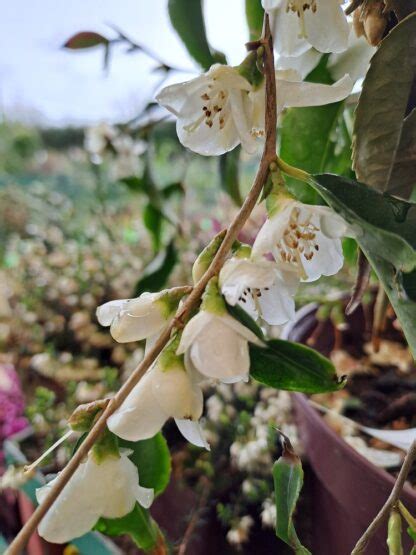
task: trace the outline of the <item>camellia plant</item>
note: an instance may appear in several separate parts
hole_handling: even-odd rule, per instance
[[[171,417],[185,439],[202,449],[211,449],[201,425],[204,381],[227,384],[254,379],[272,388],[309,393],[335,391],[343,387],[346,378],[337,375],[333,363],[307,346],[267,336],[267,332],[294,319],[296,292],[299,285],[337,274],[344,264],[342,239],[353,238],[359,251],[357,285],[349,311],[359,302],[372,268],[397,315],[412,353],[416,353],[416,206],[411,199],[416,186],[416,15],[414,2],[402,0],[353,0],[347,8],[336,0],[245,0],[250,34],[247,57],[237,67],[227,65],[224,55],[210,48],[205,35],[201,0],[169,0],[169,17],[188,50],[206,72],[192,80],[162,88],[155,99],[175,117],[177,135],[183,146],[202,156],[219,156],[224,167],[238,162],[240,149],[250,155],[262,151],[254,182],[232,222],[203,249],[193,265],[193,284],[142,293],[136,298],[111,301],[97,308],[97,319],[121,343],[146,340],[145,357],[114,397],[79,406],[69,420],[70,429],[80,434],[77,447],[66,468],[36,493],[40,505],[10,546],[9,555],[20,554],[35,527],[48,542],[64,543],[93,529],[112,535],[129,533],[144,551],[168,553],[168,544],[148,510],[154,498],[164,490],[169,480],[169,452],[160,430]],[[307,554],[296,533],[292,518],[303,479],[302,467],[287,438],[282,435],[282,455],[272,468],[276,491],[276,534],[299,554]],[[414,444],[409,450],[394,491],[377,522],[372,524],[353,553],[360,553],[382,517],[390,514],[388,531],[391,553],[399,553],[401,513],[415,534],[413,517],[398,505],[401,489],[416,452]],[[239,234],[258,202],[264,206],[265,221],[251,246],[240,241]],[[95,33],[81,33],[66,44],[75,49],[102,44],[108,54],[112,42]]]

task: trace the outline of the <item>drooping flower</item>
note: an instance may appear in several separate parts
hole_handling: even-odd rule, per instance
[[[116,435],[126,440],[135,441],[146,439],[154,436],[163,426],[169,418],[174,418],[182,434],[190,441],[199,446],[207,447],[202,435],[198,421],[202,414],[203,408],[203,397],[201,389],[185,367],[183,357],[175,353],[179,343],[178,339],[174,340],[162,353],[156,363],[145,375],[132,391],[120,407],[109,418],[107,422],[108,428]]]
[[[341,269],[343,262],[342,244],[340,238],[348,233],[348,227],[345,221],[329,207],[306,205],[292,199],[287,199],[280,204],[280,208],[268,218],[258,234],[253,247],[253,255],[260,256],[271,252],[276,261],[291,264],[297,271],[301,279],[308,282],[316,280],[322,275],[328,276],[335,274]]]
[[[180,300],[184,293],[181,288],[176,288],[156,293],[144,293],[137,298],[133,299],[121,299],[108,302],[98,307],[97,312],[97,318],[100,324],[104,326],[110,326],[110,332],[115,340],[122,343],[140,340],[153,337],[159,334],[168,324],[170,319],[174,314]]]
[[[238,304],[243,308],[255,319],[261,316],[265,322],[271,325],[281,325],[294,317],[295,311],[294,295],[299,283],[298,273],[290,265],[278,264],[263,259],[243,258],[236,256],[226,261],[219,275],[219,282],[221,290],[228,304],[232,306]]]
[[[90,452],[86,461],[81,463],[39,525],[39,534],[48,541],[54,543],[64,543],[83,535],[93,528],[100,517],[112,519],[122,517],[131,512],[137,502],[147,509],[153,501],[153,489],[145,488],[139,485],[139,477],[137,468],[129,459],[127,453],[120,453],[119,458],[107,457],[98,464]],[[36,490],[37,501],[41,504],[59,477],[59,473],[56,478],[44,486]]]
[[[338,0],[261,0],[265,11],[269,14],[271,27],[274,40],[274,46],[279,54],[285,56],[297,56],[304,53],[312,46],[320,52],[341,52],[347,48],[349,29],[346,16],[341,6],[342,1]]]
[[[353,83],[349,76],[345,75],[332,85],[302,81],[301,75],[296,71],[292,69],[276,70],[276,88],[277,110],[279,115],[285,108],[296,107],[317,106],[324,105],[340,101],[349,96],[353,87]],[[252,103],[252,133],[260,136],[264,134],[265,116],[265,102],[264,85],[255,91],[249,93],[249,97]]]
[[[200,312],[189,321],[184,329],[177,353],[187,353],[190,361],[201,374],[207,377],[229,382],[244,379],[248,376],[250,364],[248,342],[259,344],[259,339],[247,328],[228,314],[225,303],[219,292],[217,281],[213,278],[209,283],[204,294]]]
[[[256,148],[255,141],[250,132],[250,111],[247,93],[252,90],[252,85],[235,68],[224,65],[215,64],[204,74],[189,81],[169,86],[163,89],[156,97],[157,102],[166,108],[177,117],[177,134],[181,143],[193,151],[205,156],[219,155],[231,150],[241,143],[245,150],[252,153]]]

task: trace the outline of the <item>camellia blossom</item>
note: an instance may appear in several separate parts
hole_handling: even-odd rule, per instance
[[[340,238],[348,233],[348,227],[344,220],[330,208],[322,206],[307,205],[288,198],[281,206],[280,210],[275,212],[265,223],[258,234],[253,247],[253,255],[258,256],[272,253],[276,261],[291,264],[296,268],[302,280],[308,282],[317,280],[321,275],[334,275],[340,270],[343,264],[342,244]]]
[[[247,378],[249,371],[250,363],[248,343],[262,344],[255,334],[228,314],[225,303],[218,290],[218,286],[215,280],[211,280],[205,292],[200,312],[189,321],[184,329],[177,352],[182,353],[187,352],[190,360],[197,370],[204,376],[230,382]]]
[[[347,49],[349,28],[346,16],[341,6],[342,0],[262,0],[263,9],[269,14],[271,28],[274,39],[274,45],[277,52],[283,56],[297,56],[304,53],[312,46],[320,52],[341,52]]]
[[[115,340],[122,343],[126,342],[137,341],[153,337],[159,334],[167,326],[169,319],[173,316],[183,292],[178,289],[167,290],[157,293],[144,293],[137,298],[133,299],[121,299],[108,302],[98,307],[97,312],[97,318],[100,324],[104,326],[110,326],[110,332]]]
[[[86,461],[80,464],[59,496],[40,523],[38,530],[40,535],[48,541],[54,543],[65,543],[90,531],[101,517],[112,519],[122,517],[131,512],[137,502],[147,509],[151,504],[154,496],[153,490],[139,486],[139,476],[137,468],[129,459],[127,453],[121,452],[119,458],[107,457],[99,463],[95,461],[94,456],[90,453]],[[44,486],[36,490],[37,501],[41,504],[59,477],[59,473],[56,478]]]
[[[208,448],[198,422],[203,410],[203,397],[201,389],[186,370],[182,357],[174,354],[179,342],[174,342],[163,352],[156,363],[145,375],[128,396],[119,409],[112,414],[107,421],[108,428],[115,434],[123,439],[137,441],[150,438],[160,431],[167,420],[171,417],[175,419],[179,429],[186,439],[199,446]]]
[[[219,275],[219,282],[221,290],[228,304],[233,306],[239,303],[255,320],[260,315],[268,325],[281,325],[294,318],[295,310],[294,296],[299,283],[298,273],[289,265],[279,265],[264,259],[255,260],[250,258],[233,257],[225,263]]]
[[[231,150],[241,143],[244,149],[249,152],[254,152],[256,148],[256,143],[250,132],[250,108],[247,93],[252,90],[252,86],[235,68],[224,65],[215,64],[204,74],[189,81],[165,87],[156,97],[157,102],[166,108],[177,117],[177,134],[180,141],[184,146],[199,154],[208,156],[219,155]]]

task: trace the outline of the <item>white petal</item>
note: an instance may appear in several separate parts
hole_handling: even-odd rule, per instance
[[[401,430],[388,430],[371,428],[364,426],[359,427],[368,434],[383,441],[406,451],[409,449],[412,444],[416,439],[416,428],[413,428]]]
[[[270,218],[267,219],[258,233],[252,248],[252,257],[260,257],[273,251],[276,242],[282,235],[288,224],[292,210],[298,205],[295,201],[289,201],[282,210]]]
[[[316,239],[319,246],[319,251],[315,252],[313,258],[310,260],[306,260],[302,254],[302,265],[308,278],[302,281],[311,282],[316,280],[323,275],[327,276],[334,275],[342,268],[344,260],[342,252],[342,245],[340,239],[331,239],[327,237],[323,233],[317,232]]]
[[[161,332],[163,328],[167,325],[167,321],[163,314],[161,309],[157,302],[157,296],[143,294],[142,296],[129,302],[125,309],[120,312],[113,320],[110,330],[111,334],[116,341],[124,343],[125,342],[138,341],[154,335]]]
[[[364,36],[357,37],[354,30],[351,28],[349,39],[348,49],[341,53],[335,53],[330,55],[327,66],[333,79],[338,79],[348,73],[354,82],[359,79],[364,77],[369,66],[371,58],[376,51],[376,47],[370,46]]]
[[[305,26],[307,37],[307,41],[320,52],[340,52],[345,51],[348,45],[349,27],[344,11],[337,0],[317,0],[317,9],[315,13],[310,10],[304,11]]]
[[[305,53],[299,56],[294,57],[290,57],[280,56],[277,61],[276,66],[277,70],[282,70],[293,69],[297,71],[303,80],[313,69],[314,69],[319,62],[323,54],[313,48],[309,48]],[[340,76],[336,77],[336,79],[349,72],[345,70]]]
[[[135,489],[135,497],[137,501],[142,507],[146,508],[146,509],[150,507],[153,502],[154,498],[154,490],[151,488],[146,488],[139,485],[137,485]]]
[[[264,290],[258,300],[260,306],[263,319],[270,325],[280,325],[285,323],[294,318],[295,312],[295,303],[293,298],[285,287],[283,282],[279,281],[272,287],[268,290]]]
[[[221,382],[225,384],[232,384],[237,383],[242,381],[244,382],[248,382],[249,380],[249,374],[244,374],[240,376],[234,376],[230,378],[225,379],[221,379]]]
[[[243,338],[228,325],[224,323],[222,318],[217,317],[211,325],[207,326],[194,342],[190,348],[190,355],[193,363],[200,372],[209,377],[220,379],[227,378],[243,374],[248,373],[250,364],[247,340]]]
[[[115,434],[123,439],[134,441],[151,438],[162,428],[169,416],[162,410],[153,393],[152,373],[153,369],[150,369],[145,375],[128,396],[119,409],[118,409],[108,418],[107,423],[108,428]]]
[[[189,350],[187,350],[184,355],[184,361],[186,370],[193,384],[197,384],[198,385],[206,381],[206,376],[205,376],[199,372],[193,363],[190,356]]]
[[[249,108],[243,97],[243,93],[248,99],[247,94],[240,90],[231,89],[230,92],[230,97],[231,111],[235,127],[239,136],[241,143],[243,149],[250,154],[256,153],[257,145],[256,141],[251,134],[251,126],[249,123],[249,113],[248,115]]]
[[[177,350],[177,354],[183,354],[191,345],[195,340],[200,333],[208,326],[214,317],[213,315],[205,311],[200,311],[198,314],[191,318],[191,319],[186,325],[183,331],[179,345]]]
[[[352,90],[353,82],[347,74],[342,79],[331,85],[317,83],[303,82],[297,82],[279,79],[277,86],[277,101],[280,109],[287,107],[293,107],[316,106],[328,104],[342,100],[348,96]]]
[[[300,31],[299,20],[296,13],[286,11],[284,4],[282,7],[277,9],[270,13],[270,20],[271,28],[274,40],[274,46],[277,52],[283,56],[298,56],[306,52],[310,47],[309,42],[304,38],[300,38]]]
[[[153,393],[164,413],[170,417],[179,418],[190,418],[195,420],[199,419],[202,414],[203,408],[203,397],[201,389],[197,384],[193,383],[185,369],[173,369],[162,371],[156,366],[153,372],[152,383]]]
[[[96,465],[94,479],[96,482],[96,486],[105,490],[105,501],[103,504],[100,515],[105,518],[119,518],[131,512],[135,505],[136,501],[135,490],[138,484],[139,480],[137,467],[130,461],[126,455],[121,455],[119,459],[106,459],[100,464]]]
[[[228,326],[241,337],[250,342],[257,345],[261,346],[263,343],[254,333],[241,323],[237,320],[229,315],[221,316],[221,321]]]
[[[187,419],[175,419],[178,428],[181,433],[185,438],[188,441],[194,445],[204,448],[210,452],[210,447],[207,441],[204,436],[203,431],[199,422],[195,422],[191,420]]]
[[[120,311],[126,307],[131,299],[121,299],[110,301],[98,307],[96,311],[97,321],[103,326],[109,326]]]
[[[229,305],[235,305],[246,288],[261,288],[271,286],[275,278],[274,267],[273,263],[266,261],[253,262],[249,259],[232,258],[225,263],[219,275],[219,281],[221,289]]]
[[[200,89],[205,87],[209,83],[209,79],[206,75],[202,75],[189,81],[183,82],[165,87],[156,95],[156,101],[167,109],[176,116],[180,117],[181,111],[188,98],[196,94]]]

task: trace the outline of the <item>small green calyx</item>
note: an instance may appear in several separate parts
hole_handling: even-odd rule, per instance
[[[226,234],[226,230],[221,230],[210,242],[201,252],[195,261],[193,267],[192,271],[192,275],[194,283],[198,282],[207,270],[221,245]]]
[[[181,369],[185,371],[184,356],[176,354],[180,341],[180,334],[178,333],[162,352],[158,359],[158,365],[161,371],[166,372],[170,370],[174,370]]]
[[[245,244],[241,244],[241,246],[233,253],[236,258],[245,259],[245,258],[249,258],[251,257],[252,247],[249,245]]]
[[[177,288],[168,289],[162,292],[158,298],[154,302],[160,309],[163,316],[166,320],[170,318],[176,311],[178,307],[180,301],[187,292],[186,288],[176,287]]]
[[[84,404],[77,407],[69,418],[68,423],[72,430],[85,433],[89,431],[102,412],[107,406],[109,402],[109,399],[103,399]]]
[[[251,51],[246,57],[240,65],[236,67],[238,73],[242,76],[252,85],[255,90],[259,88],[262,85],[264,78],[263,74],[259,71],[258,66],[258,56],[257,51]]]
[[[217,277],[213,277],[209,282],[206,288],[202,298],[201,310],[203,310],[219,316],[227,314],[226,304],[219,290]]]
[[[269,191],[265,191],[263,196],[266,196],[266,207],[269,218],[273,216],[283,208],[287,201],[295,200],[295,197],[289,193],[286,187],[285,182],[280,170],[275,163],[271,163],[270,172],[268,181]]]
[[[94,445],[91,452],[94,459],[97,464],[102,463],[105,459],[109,458],[113,458],[117,459],[121,457],[120,456],[118,444],[118,437],[114,434],[106,427],[105,431],[101,435]]]

